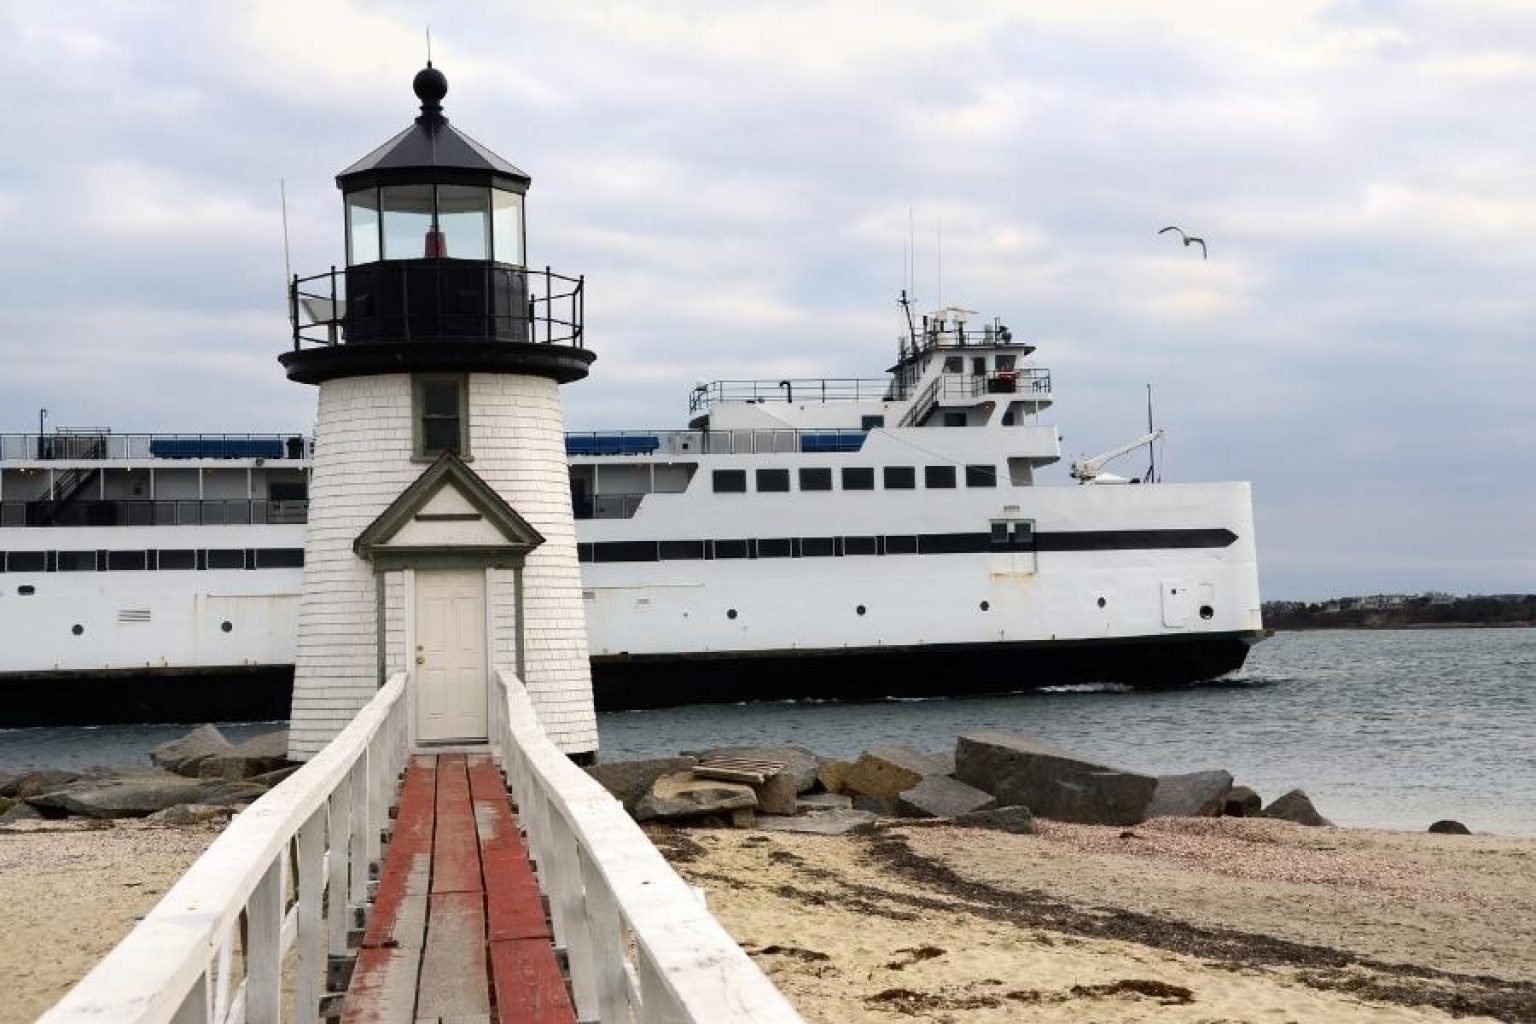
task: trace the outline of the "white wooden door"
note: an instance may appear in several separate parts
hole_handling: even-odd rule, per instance
[[[417,709],[417,738],[422,741],[481,740],[486,738],[487,675],[485,643],[484,572],[477,570],[417,571],[415,589]]]

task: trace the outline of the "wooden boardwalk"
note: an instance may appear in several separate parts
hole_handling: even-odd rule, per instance
[[[393,836],[382,867],[377,892],[342,1009],[343,1024],[398,1022],[504,1022],[508,1024],[573,1024],[576,1018],[555,953],[538,886],[499,771],[488,755],[413,756],[404,775]]]

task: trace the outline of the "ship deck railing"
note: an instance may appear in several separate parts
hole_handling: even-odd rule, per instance
[[[61,429],[52,433],[0,433],[0,461],[74,461],[271,459],[276,460],[302,460],[312,457],[312,440],[298,434],[178,433],[113,433],[107,430]]]
[[[689,406],[690,414],[700,414],[708,411],[711,406],[723,402],[769,403],[876,402],[902,401],[906,396],[891,378],[790,378],[788,379],[718,380],[698,385],[690,393]]]
[[[867,436],[864,429],[738,429],[734,430],[695,430],[567,432],[565,442],[567,456],[577,457],[733,455],[752,454],[833,453],[859,452]]]
[[[0,527],[48,526],[53,527],[120,526],[250,525],[302,525],[308,521],[308,500],[232,499],[166,499],[162,500],[116,499],[99,500],[77,498],[67,505],[54,510],[46,500],[20,501],[0,501]]]
[[[563,1020],[620,1024],[803,1024],[802,1019],[612,796],[547,738],[528,692],[514,673],[493,672],[494,711],[490,741],[465,755],[407,748],[414,679],[397,673],[333,740],[303,767],[240,814],[121,943],[40,1020],[44,1024],[109,1021],[164,1024],[416,1019],[416,1008],[471,996],[477,1019],[519,1022]]]

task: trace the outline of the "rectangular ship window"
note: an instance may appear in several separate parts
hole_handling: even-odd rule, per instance
[[[997,483],[996,467],[992,465],[966,465],[965,470],[966,487],[995,487]]]
[[[772,538],[770,539],[760,539],[756,542],[757,546],[757,557],[762,558],[792,557],[792,540],[788,538]]]
[[[713,492],[718,493],[746,493],[746,470],[714,470],[712,474],[713,482]]]
[[[136,551],[107,551],[106,568],[109,571],[144,571],[147,567],[146,551],[138,550]]]
[[[260,569],[287,568],[298,568],[304,565],[304,548],[282,548],[280,549],[255,549],[255,568]]]
[[[947,489],[956,487],[956,474],[955,467],[951,465],[940,465],[936,466],[926,466],[924,474],[925,487],[933,489]]]
[[[243,549],[208,549],[206,553],[206,564],[208,569],[243,569],[245,565],[245,553]]]
[[[1010,531],[1010,524],[1005,521],[995,521],[990,524],[990,541],[994,547],[1005,547],[1008,543]]]
[[[704,544],[703,540],[663,540],[658,543],[658,552],[660,560],[698,560],[705,558]]]
[[[714,541],[714,558],[719,559],[743,559],[749,557],[749,541],[742,539],[728,539]]]
[[[790,488],[790,477],[788,469],[777,468],[779,469],[756,469],[756,491],[761,492],[788,492]]]
[[[896,535],[884,537],[884,545],[885,553],[889,555],[904,554],[917,554],[917,538],[913,535]]]
[[[806,537],[800,539],[801,557],[831,557],[836,555],[836,537]]]
[[[45,553],[40,551],[10,551],[6,557],[7,569],[11,572],[44,572],[46,562]]]
[[[915,468],[908,466],[888,466],[883,468],[883,481],[885,489],[915,489]]]
[[[162,570],[192,570],[196,568],[196,551],[187,549],[163,549],[158,552],[158,568]]]
[[[861,418],[861,430],[868,431],[884,427],[886,418],[882,415],[863,415]]]
[[[861,555],[877,555],[877,539],[872,536],[850,536],[843,538],[843,545],[845,554],[850,556]]]
[[[801,491],[830,491],[832,487],[832,470],[828,467],[804,467],[799,469],[799,486]]]
[[[847,490],[874,490],[874,467],[844,467],[842,471],[842,489]]]
[[[56,571],[62,572],[77,571],[96,571],[96,550],[87,551],[57,551]]]

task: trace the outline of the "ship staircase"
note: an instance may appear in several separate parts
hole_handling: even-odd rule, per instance
[[[99,477],[101,470],[99,465],[74,466],[52,478],[48,497],[32,505],[34,521],[28,525],[49,526],[57,522],[59,514],[70,505],[85,488]],[[101,460],[106,456],[108,431],[101,429],[85,430],[60,430],[50,437],[39,436],[39,447],[46,458],[79,461]]]
[[[499,718],[490,743],[452,751],[408,749],[406,710],[414,696],[409,674],[395,675],[333,741],[285,781],[237,816],[160,902],[94,970],[40,1019],[45,1024],[92,1022],[394,1022],[802,1024],[797,1013],[712,916],[615,800],[547,738],[521,681],[505,671],[494,674]]]
[[[899,427],[919,427],[924,425],[940,404],[939,399],[943,377],[939,375],[913,401],[897,425]]]

